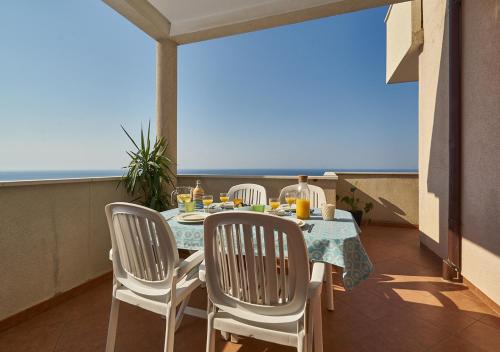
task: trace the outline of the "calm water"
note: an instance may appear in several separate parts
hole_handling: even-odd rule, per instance
[[[418,170],[412,169],[181,169],[178,174],[213,174],[236,175],[296,175],[303,174],[313,176],[323,175],[324,171],[351,172],[415,172]],[[101,177],[114,176],[122,176],[123,170],[49,170],[47,171],[0,171],[0,181],[29,180],[72,178]]]

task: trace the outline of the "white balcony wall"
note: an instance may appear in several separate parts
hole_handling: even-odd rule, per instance
[[[49,181],[0,182],[0,284],[0,320],[78,286],[111,270],[111,266],[107,256],[110,246],[110,238],[104,211],[104,206],[108,203],[127,199],[123,192],[116,189],[117,178],[93,179]]]

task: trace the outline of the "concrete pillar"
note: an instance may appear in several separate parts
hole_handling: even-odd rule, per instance
[[[172,170],[176,173],[177,167],[177,43],[167,39],[163,40],[157,42],[157,61],[156,74],[157,96],[157,117],[156,124],[158,137],[164,137],[168,143],[166,154],[173,162]]]

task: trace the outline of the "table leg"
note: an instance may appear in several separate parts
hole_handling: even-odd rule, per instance
[[[334,310],[334,292],[332,278],[332,265],[328,263],[325,263],[326,288],[327,290],[327,308],[330,312]]]

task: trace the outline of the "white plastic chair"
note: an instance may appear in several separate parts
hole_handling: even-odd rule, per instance
[[[240,198],[243,200],[243,203],[251,205],[256,204],[266,204],[267,202],[266,190],[263,186],[256,184],[240,184],[231,187],[228,192],[229,199]]]
[[[326,198],[325,192],[321,187],[313,185],[308,185],[311,195],[311,207],[316,208],[320,208],[327,203]],[[286,193],[292,191],[296,191],[299,185],[290,185],[283,188],[280,192],[279,198],[281,204],[286,203],[285,200]]]
[[[247,212],[234,213],[217,213],[206,218],[204,225],[205,277],[208,294],[208,312],[207,351],[213,352],[215,347],[214,340],[216,330],[237,335],[250,337],[279,344],[296,347],[298,351],[312,351],[313,344],[316,352],[322,350],[321,293],[324,270],[324,263],[314,263],[312,276],[310,280],[308,255],[302,232],[295,222],[269,215]]]
[[[191,293],[201,284],[196,269],[203,260],[203,251],[196,252],[184,260],[179,260],[175,239],[168,225],[159,212],[138,205],[126,203],[113,203],[107,205],[105,209],[111,236],[112,248],[110,254],[113,264],[113,272],[114,278],[111,309],[106,348],[107,352],[114,351],[120,301],[135,305],[166,317],[166,327],[164,351],[173,351],[175,330],[179,325]],[[178,313],[176,318],[176,307],[181,303]]]

